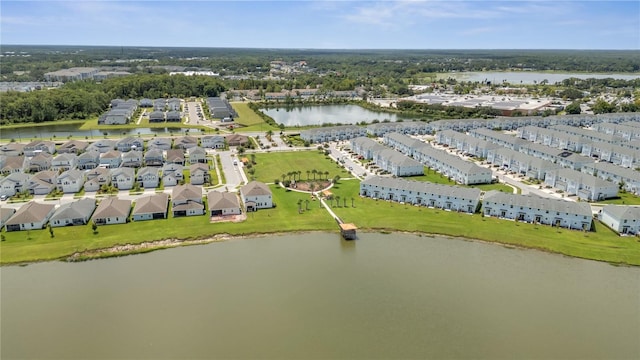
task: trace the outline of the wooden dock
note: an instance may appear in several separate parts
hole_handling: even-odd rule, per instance
[[[350,223],[344,223],[340,222],[339,224],[340,230],[342,237],[346,240],[355,240],[356,238],[356,232],[357,228],[354,224]]]

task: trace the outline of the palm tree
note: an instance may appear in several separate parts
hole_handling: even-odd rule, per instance
[[[314,169],[311,171],[313,175],[313,179],[315,180],[316,178],[317,170]]]
[[[283,173],[281,176],[282,177],[282,181],[284,182],[286,177],[286,174]]]
[[[302,171],[298,170],[297,173],[298,177],[298,181],[300,181],[300,177],[302,173]]]
[[[307,198],[305,201],[305,206],[306,210],[309,210],[309,202],[310,202]]]
[[[310,183],[310,185],[309,185],[311,193],[313,193],[315,189],[316,184],[314,183]]]
[[[310,170],[306,170],[307,176],[307,180],[309,180],[309,178],[311,171]]]
[[[354,197],[351,197],[351,203],[352,207],[356,207],[354,205]]]
[[[335,206],[340,207],[340,196],[336,196],[336,198],[335,196],[337,204],[337,205]]]
[[[324,172],[325,178],[327,181],[328,179],[329,172],[327,171]]]
[[[298,207],[298,212],[301,213],[302,209],[301,210],[301,205],[303,201],[300,198],[297,203]]]

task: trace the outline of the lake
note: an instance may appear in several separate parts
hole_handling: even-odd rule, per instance
[[[620,267],[531,250],[511,249],[498,245],[454,239],[400,234],[359,234],[358,241],[346,242],[334,234],[317,233],[254,238],[158,251],[148,254],[76,263],[53,262],[1,268],[1,358],[10,358],[297,358],[555,358],[572,359],[595,358],[640,358],[640,268]]]
[[[12,128],[3,128],[0,132],[0,139],[8,140],[13,139],[19,142],[29,141],[30,139],[41,138],[46,139],[54,137],[59,140],[65,139],[69,136],[95,138],[95,139],[102,138],[105,132],[110,136],[114,136],[121,135],[130,136],[155,134],[162,135],[168,135],[172,131],[176,134],[184,133],[186,129],[168,128],[138,128],[114,130],[80,130],[80,124],[62,124],[56,125],[52,125]],[[199,130],[190,130],[195,132],[199,133]]]
[[[640,78],[640,74],[608,74],[586,73],[557,73],[535,72],[524,71],[518,72],[510,72],[461,72],[455,73],[439,74],[437,77],[446,79],[450,77],[458,80],[475,82],[490,81],[495,84],[500,84],[504,81],[513,84],[533,84],[541,82],[546,79],[550,85],[572,77],[581,79],[594,78],[598,79],[611,78],[625,80],[631,80]]]
[[[374,120],[382,121],[387,120],[394,122],[400,119],[408,119],[389,113],[377,112],[366,109],[356,105],[319,105],[315,106],[283,107],[275,108],[261,109],[261,111],[274,119],[279,124],[283,124],[286,126],[303,126],[329,124],[354,124],[362,122],[370,123]]]

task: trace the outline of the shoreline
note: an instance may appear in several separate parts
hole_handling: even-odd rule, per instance
[[[13,263],[0,264],[0,268],[4,266],[27,266],[32,264],[59,261],[71,263],[134,255],[139,255],[160,250],[170,249],[184,246],[203,245],[220,242],[234,241],[252,238],[260,238],[268,236],[278,236],[295,234],[330,233],[335,232],[320,230],[312,230],[308,231],[252,233],[237,235],[225,233],[201,238],[189,239],[172,238],[145,242],[137,244],[120,244],[109,247],[82,251],[56,259],[44,260],[37,260]],[[461,236],[455,236],[444,234],[384,229],[373,229],[369,230],[361,230],[362,233],[377,233],[385,235],[404,234],[432,238],[438,237],[448,240],[459,240],[490,245],[496,245],[511,249],[540,251],[549,254],[559,255],[564,257],[606,263],[613,266],[636,268],[640,266],[621,262],[615,262],[570,255],[539,247],[527,246],[497,241],[493,241]],[[342,240],[344,241],[359,241],[357,240]]]

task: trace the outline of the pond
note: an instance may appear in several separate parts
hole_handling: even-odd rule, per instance
[[[387,120],[394,122],[400,119],[405,120],[409,118],[399,116],[391,113],[377,112],[366,109],[356,105],[318,105],[314,106],[279,107],[275,108],[261,109],[261,111],[274,119],[279,124],[283,124],[286,126],[304,126],[328,124],[355,124],[363,122],[370,123],[376,120],[381,121]]]
[[[78,263],[53,262],[0,268],[2,358],[110,358],[401,358],[539,358],[552,359],[617,358],[640,359],[640,270],[539,252],[451,238],[396,234],[360,233],[357,241],[346,242],[333,233],[312,233],[252,238],[158,251],[147,254]]]
[[[510,72],[459,72],[455,73],[439,74],[438,78],[453,78],[462,81],[481,82],[486,81],[490,81],[494,84],[499,84],[506,82],[513,84],[535,84],[547,80],[548,84],[554,84],[573,77],[581,79],[594,78],[598,79],[611,78],[625,80],[631,80],[640,78],[640,74],[609,74],[587,73],[558,73],[536,72],[523,71],[517,72]]]

